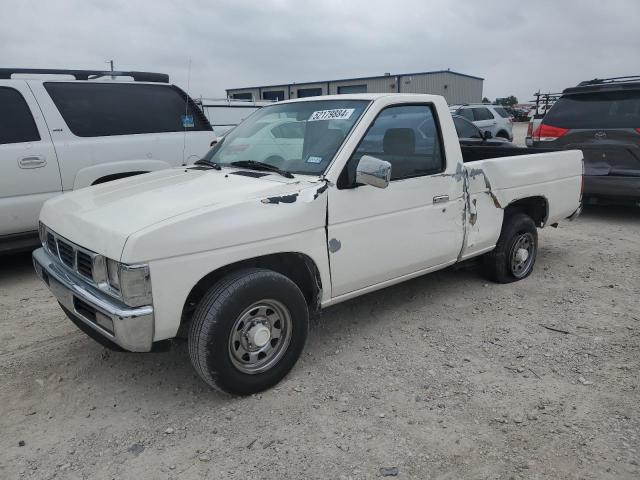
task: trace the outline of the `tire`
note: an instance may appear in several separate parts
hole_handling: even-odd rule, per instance
[[[510,136],[509,136],[508,132],[504,131],[500,131],[495,135],[498,137],[503,138],[509,140],[510,140]]]
[[[509,283],[524,279],[532,273],[537,255],[538,244],[537,229],[534,221],[528,215],[521,213],[516,213],[505,217],[502,230],[495,249],[483,256],[483,268],[485,276],[492,281],[499,283]]]
[[[197,306],[190,325],[188,339],[188,350],[193,367],[202,379],[212,387],[235,395],[247,395],[265,390],[278,383],[292,368],[301,354],[308,333],[309,313],[306,301],[298,286],[286,276],[267,269],[247,269],[230,274],[211,287]]]
[[[101,335],[78,318],[76,316],[73,312],[70,311],[61,304],[60,306],[71,321],[83,332],[98,343],[104,347],[113,351],[122,352],[127,351],[121,347],[107,338]]]

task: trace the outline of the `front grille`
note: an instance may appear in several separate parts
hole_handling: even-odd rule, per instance
[[[59,239],[57,240],[58,247],[59,257],[64,264],[68,266],[73,268],[74,264],[74,248],[69,244]]]
[[[93,274],[93,267],[96,254],[90,251],[86,250],[63,238],[46,228],[46,248],[52,256],[56,257],[63,265],[77,272],[77,273],[91,281],[94,281]]]
[[[52,254],[57,256],[58,255],[56,243],[53,234],[49,233],[47,235],[47,244],[48,248]]]
[[[93,277],[93,262],[92,257],[88,254],[79,250],[77,253],[77,271],[82,275],[90,279],[94,278]]]

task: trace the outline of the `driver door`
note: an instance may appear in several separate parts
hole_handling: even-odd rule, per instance
[[[451,176],[442,175],[447,164],[433,105],[428,104],[415,105],[393,105],[382,110],[347,163],[336,188],[330,189],[328,210],[328,236],[333,298],[407,276],[455,262],[462,246],[462,182],[455,181]],[[355,184],[355,170],[362,155],[369,155],[392,163],[391,180],[387,188]]]

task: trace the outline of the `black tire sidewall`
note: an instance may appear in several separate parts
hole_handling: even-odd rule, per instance
[[[538,245],[537,230],[535,223],[528,215],[519,213],[508,218],[508,223],[507,227],[501,236],[499,248],[504,265],[502,267],[505,274],[513,281],[521,280],[529,276],[532,272],[536,261]],[[534,246],[532,254],[534,258],[532,260],[528,270],[524,275],[517,277],[513,273],[511,267],[511,255],[517,238],[524,233],[531,233],[534,241]]]
[[[509,283],[525,279],[532,273],[537,256],[538,244],[538,238],[536,225],[532,218],[523,213],[514,213],[504,217],[504,225],[495,249],[491,252],[485,255],[483,261],[486,276],[493,281],[500,283]],[[531,233],[534,240],[533,259],[526,274],[520,277],[513,275],[511,268],[511,259],[510,255],[517,237],[523,233]]]
[[[198,306],[206,310],[206,314],[209,320],[202,323],[201,341],[206,341],[205,358],[201,360],[201,366],[209,372],[216,386],[230,393],[242,395],[264,390],[278,383],[291,369],[300,355],[305,343],[308,331],[308,308],[302,292],[290,279],[276,272],[265,270],[251,270],[240,276],[223,290],[216,298],[212,298],[204,305]],[[269,370],[256,374],[247,374],[240,371],[231,362],[228,345],[231,330],[237,318],[253,303],[265,299],[271,299],[279,301],[288,309],[291,316],[292,330],[290,342],[282,358]]]

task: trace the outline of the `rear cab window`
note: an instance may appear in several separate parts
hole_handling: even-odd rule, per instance
[[[571,129],[635,128],[640,128],[640,90],[579,93],[562,96],[547,113],[544,119],[544,123],[556,127]]]
[[[93,82],[45,82],[44,86],[73,134],[79,137],[90,137],[192,131],[211,131],[211,127],[203,113],[182,90],[172,85]]]
[[[31,142],[41,140],[40,136],[32,114],[24,98],[21,93],[14,89],[9,87],[0,87],[0,144],[7,144]]]

